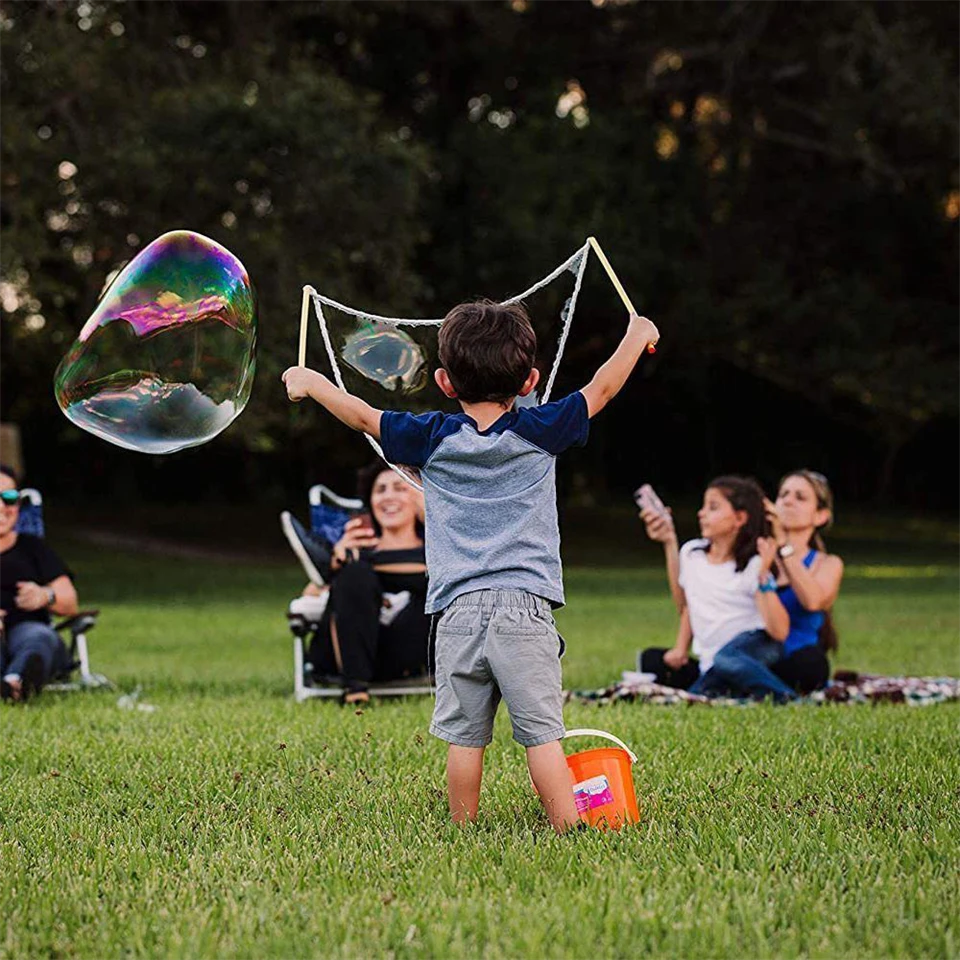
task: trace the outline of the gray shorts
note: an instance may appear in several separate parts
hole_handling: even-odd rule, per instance
[[[484,590],[458,596],[442,614],[436,629],[436,701],[430,732],[441,739],[460,746],[481,747],[491,743],[494,719],[501,697],[506,701],[515,739],[526,748],[558,740],[564,736],[560,656],[564,649],[547,600],[522,591]]]

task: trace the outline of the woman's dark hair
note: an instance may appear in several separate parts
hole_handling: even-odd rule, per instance
[[[766,518],[763,491],[757,482],[750,478],[732,475],[725,475],[714,479],[707,485],[707,489],[715,489],[721,492],[735,511],[744,511],[748,518],[738,532],[733,547],[736,572],[741,572],[757,552],[756,545],[758,537],[769,536],[769,524]]]
[[[829,528],[833,521],[834,497],[827,478],[820,473],[803,468],[791,472],[783,476],[778,485],[778,492],[788,478],[799,477],[807,481],[815,493],[818,509],[828,510],[830,515],[825,523],[814,531],[808,543],[808,548],[813,547],[824,554],[828,551],[821,532]],[[839,640],[832,616],[832,610],[826,610],[824,620],[818,635],[818,643],[824,651],[829,652],[838,650]]]
[[[18,488],[20,484],[20,479],[14,469],[5,464],[0,464],[0,474],[7,475],[14,483]]]
[[[385,472],[392,472],[392,468],[381,461],[377,460],[359,470],[357,476],[357,496],[363,503],[367,511],[376,536],[382,536],[382,527],[372,510],[371,503],[372,493],[378,477]],[[420,539],[424,539],[425,529],[423,524],[418,517],[415,524],[416,533]]]
[[[504,402],[517,396],[531,372],[535,363],[537,346],[536,336],[526,311],[521,303],[503,304],[484,300],[455,306],[446,316],[440,328],[438,339],[439,359],[461,401],[471,403],[490,401]]]

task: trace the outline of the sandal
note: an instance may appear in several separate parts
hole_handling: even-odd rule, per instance
[[[342,704],[346,706],[361,706],[369,704],[371,699],[368,691],[364,689],[360,690],[350,690],[344,691],[341,700]]]

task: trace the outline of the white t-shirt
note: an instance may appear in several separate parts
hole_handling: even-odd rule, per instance
[[[679,553],[679,584],[685,593],[693,636],[692,652],[699,658],[701,674],[710,669],[716,654],[725,644],[742,632],[764,629],[764,623],[757,606],[755,595],[758,588],[758,570],[762,561],[755,555],[741,572],[736,572],[734,560],[719,564],[709,563],[706,551],[710,541],[698,538],[684,544]]]

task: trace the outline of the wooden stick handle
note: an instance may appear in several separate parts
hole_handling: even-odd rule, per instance
[[[306,365],[306,354],[308,325],[310,300],[314,290],[310,285],[305,285],[303,288],[301,312],[298,357],[298,366],[302,367]]]
[[[597,255],[599,259],[625,306],[632,315],[637,313],[630,299],[595,237],[589,236],[588,242]],[[653,344],[649,344],[647,348],[649,353],[655,353],[656,349]]]

